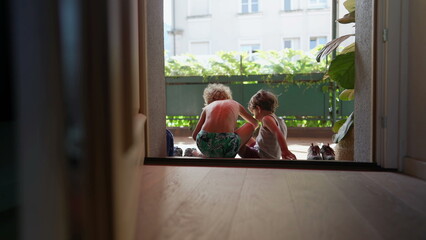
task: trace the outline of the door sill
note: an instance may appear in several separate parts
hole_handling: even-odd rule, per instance
[[[243,167],[266,168],[298,169],[327,170],[337,170],[360,171],[396,171],[396,169],[386,169],[379,166],[375,163],[362,162],[344,161],[307,160],[282,160],[260,159],[229,158],[210,158],[188,157],[146,157],[143,165],[155,165],[178,166],[198,166],[221,167]]]

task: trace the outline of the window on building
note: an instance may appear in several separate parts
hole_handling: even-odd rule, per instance
[[[299,38],[287,38],[283,39],[283,49],[292,49],[299,50],[300,48],[300,43]]]
[[[255,59],[255,54],[259,49],[260,51],[260,44],[254,43],[252,44],[240,44],[240,51],[249,53],[248,54],[248,59],[252,61]]]
[[[241,13],[254,13],[259,12],[259,0],[241,0]]]
[[[240,51],[247,52],[251,54],[257,52],[255,51],[260,50],[260,44],[241,44],[240,47]]]
[[[327,42],[327,37],[311,37],[310,40],[310,49],[312,49],[319,45],[326,44]]]
[[[209,15],[210,13],[209,4],[209,0],[189,0],[188,2],[189,12],[189,16],[202,16]]]
[[[191,42],[190,45],[190,53],[196,55],[205,55],[210,54],[210,45],[208,41],[199,41],[197,42]]]
[[[309,7],[310,9],[327,8],[327,0],[309,0]]]
[[[297,0],[284,0],[283,5],[284,3],[283,10],[286,11],[292,11],[300,9],[299,2],[301,1]]]

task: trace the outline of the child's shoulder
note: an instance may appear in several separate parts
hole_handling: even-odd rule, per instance
[[[285,122],[283,118],[281,117],[276,116],[274,113],[266,115],[262,118],[262,122],[267,121],[271,123],[275,123],[276,125],[280,125],[284,124],[285,126]]]
[[[263,117],[263,119],[274,120],[278,119],[277,118],[275,114],[273,112],[272,114],[268,114]]]
[[[272,114],[268,114],[268,115],[263,116],[262,120],[261,120],[264,125],[266,123],[264,122],[271,123],[277,123],[276,118],[273,117]]]
[[[240,104],[236,101],[232,99],[228,99],[226,100],[222,100],[224,104],[229,105],[236,106]]]

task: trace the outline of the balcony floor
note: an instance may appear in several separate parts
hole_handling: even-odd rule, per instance
[[[288,146],[291,152],[295,154],[298,160],[306,160],[307,156],[307,152],[309,147],[311,143],[318,144],[321,148],[321,144],[325,144],[330,143],[330,146],[334,149],[335,145],[332,142],[330,137],[289,137],[287,140]],[[194,141],[191,136],[187,135],[181,135],[177,136],[174,136],[174,142],[175,146],[182,148],[183,152],[187,148],[196,148],[196,145]],[[236,158],[239,158],[238,154]]]

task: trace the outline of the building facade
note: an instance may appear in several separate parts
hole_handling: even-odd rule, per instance
[[[287,48],[298,50],[308,51],[320,44],[324,44],[332,39],[332,0],[327,0],[166,0],[165,6],[170,5],[171,22],[166,27],[168,35],[165,48],[169,56],[178,55],[189,53],[196,55],[210,55],[220,51],[243,51],[252,52],[258,50],[281,50]],[[348,26],[340,32],[345,33],[354,31]],[[342,16],[345,12],[341,6],[342,12]]]

